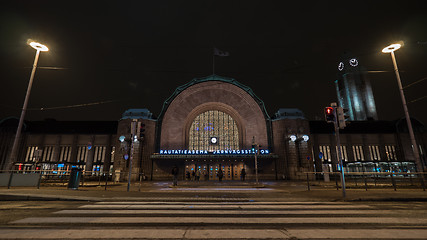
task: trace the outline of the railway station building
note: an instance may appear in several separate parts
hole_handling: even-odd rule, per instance
[[[260,180],[282,180],[305,179],[308,172],[333,172],[339,170],[334,127],[324,121],[311,121],[305,117],[301,110],[294,108],[280,108],[272,117],[268,114],[262,100],[257,97],[252,89],[231,78],[213,75],[203,78],[196,78],[184,85],[177,87],[173,94],[164,102],[160,114],[156,117],[146,108],[126,110],[118,121],[26,121],[21,137],[18,158],[13,169],[23,171],[36,169],[60,173],[75,167],[82,168],[86,175],[97,175],[107,173],[116,181],[125,181],[128,177],[130,162],[134,181],[142,176],[149,180],[171,180],[171,169],[176,165],[179,169],[180,178],[184,179],[193,172],[199,172],[200,180],[207,181],[218,180],[218,170],[222,170],[225,180],[240,180],[242,170],[245,169],[246,179],[253,180],[257,169]],[[346,129],[341,131],[341,147],[345,170],[353,172],[404,172],[417,171],[405,122],[401,120],[389,121],[368,120],[352,122]],[[7,118],[0,121],[0,168],[5,169],[19,119],[14,118]],[[423,163],[427,164],[425,154],[427,135],[421,122],[413,119],[413,124]]]

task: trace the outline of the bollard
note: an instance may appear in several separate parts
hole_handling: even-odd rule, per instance
[[[83,187],[84,186],[85,174],[84,172],[81,176],[82,180],[81,178],[81,187]]]
[[[40,175],[38,180],[37,189],[40,189],[40,186],[42,177],[42,173],[40,171]]]
[[[398,191],[396,189],[396,184],[392,173],[390,174],[391,178],[392,184],[394,188],[394,191]]]
[[[421,173],[420,177],[421,185],[423,189],[424,192],[426,190],[424,181],[423,177],[424,179],[423,173]]]
[[[307,185],[308,191],[310,191],[310,187],[309,178],[309,174],[307,171],[306,175],[307,173]]]
[[[101,186],[101,175],[103,175],[99,172],[98,171],[99,177],[99,181],[98,186]]]
[[[8,184],[8,189],[10,189],[11,184],[13,176],[13,171],[11,171],[10,174]]]
[[[105,190],[104,188],[105,192],[107,189],[107,185],[108,183],[109,171],[108,174],[107,176],[105,176],[105,172],[104,171],[105,183]]]

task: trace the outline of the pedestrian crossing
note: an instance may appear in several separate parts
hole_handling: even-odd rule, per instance
[[[426,210],[391,209],[386,207],[378,208],[369,204],[341,202],[263,202],[247,201],[219,202],[183,201],[130,201],[128,202],[101,202],[83,205],[75,209],[66,209],[54,212],[45,216],[29,217],[10,222],[8,226],[0,229],[0,239],[150,239],[427,239],[427,217]]]

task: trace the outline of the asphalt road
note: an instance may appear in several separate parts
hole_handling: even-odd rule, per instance
[[[350,239],[424,239],[427,235],[427,202],[259,202],[233,198],[232,201],[175,201],[124,201],[102,202],[64,201],[1,201],[0,222],[0,239],[59,239],[170,239]]]
[[[348,189],[347,198],[343,198],[339,190],[315,186],[309,191],[304,183],[286,182],[271,182],[260,188],[247,183],[221,183],[202,183],[181,182],[178,188],[171,188],[169,182],[145,182],[139,192],[139,184],[133,185],[130,192],[126,192],[126,184],[111,186],[105,192],[104,187],[86,185],[78,190],[69,190],[64,187],[18,188],[0,189],[0,239],[293,239],[427,239],[427,194],[421,189],[371,189],[367,191],[363,189]]]

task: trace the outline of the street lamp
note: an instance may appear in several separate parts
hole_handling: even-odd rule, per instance
[[[35,58],[33,65],[27,90],[22,110],[17,130],[13,144],[7,168],[7,170],[11,170],[17,159],[17,153],[19,140],[25,114],[27,107],[30,94],[35,73],[35,69],[36,70],[40,52],[44,52],[49,50],[46,46],[40,43],[36,42],[30,42],[29,45],[35,49],[36,49],[36,53]]]
[[[409,114],[403,89],[401,82],[400,76],[397,65],[396,60],[394,53],[394,51],[398,50],[401,46],[401,44],[391,44],[383,49],[382,52],[385,53],[390,53],[392,59],[397,80],[403,106],[407,123],[410,137],[411,143],[413,146],[413,152],[415,156],[415,160],[417,167],[418,171],[424,171],[423,165],[421,161],[417,144],[415,138]]]

